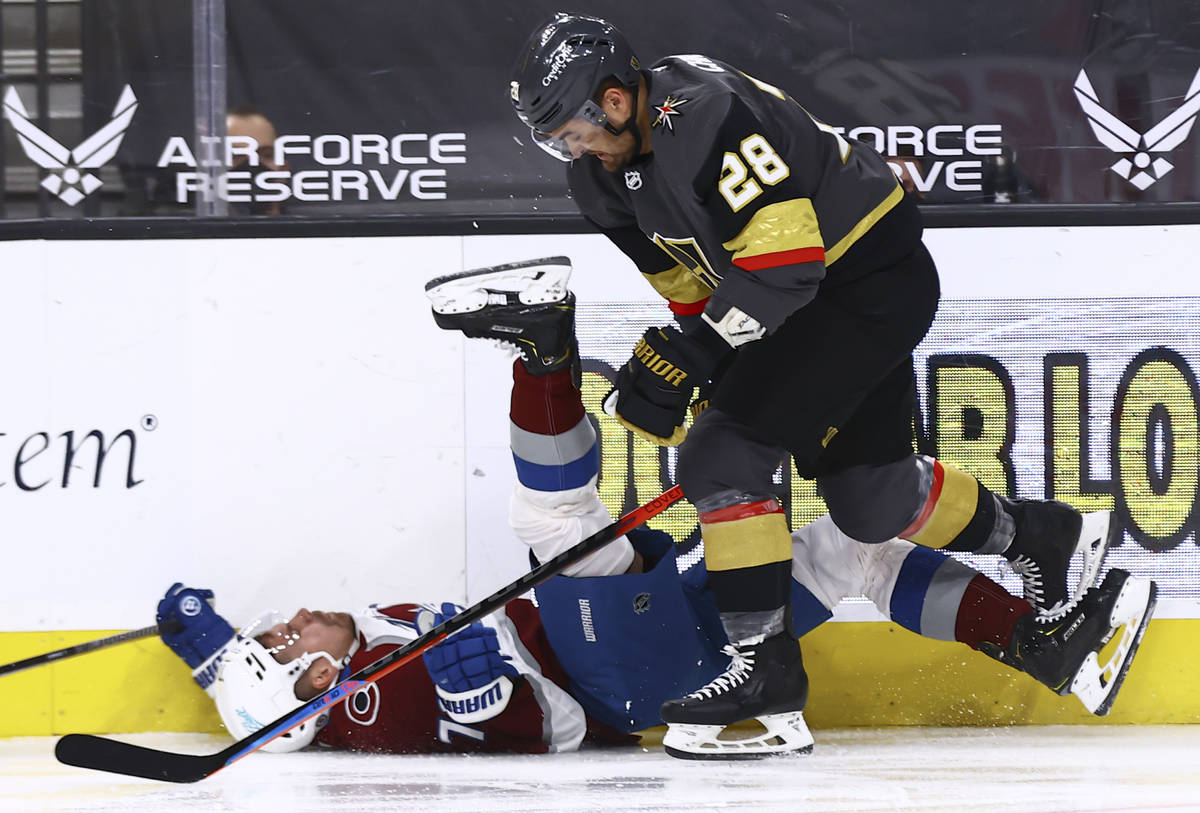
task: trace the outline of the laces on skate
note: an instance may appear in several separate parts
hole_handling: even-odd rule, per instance
[[[729,643],[721,651],[731,659],[724,671],[705,685],[682,698],[665,703],[660,714],[669,727],[662,742],[668,754],[683,759],[748,759],[780,754],[809,753],[814,742],[801,713],[807,698],[807,682],[796,640],[784,632],[769,638],[759,636],[738,646]]]
[[[723,694],[740,685],[746,681],[753,668],[754,662],[753,649],[744,654],[732,645],[727,645],[720,651],[731,658],[731,662],[727,670],[712,681],[694,692],[690,693],[689,697],[700,700]]]
[[[1052,622],[1063,618],[1075,608],[1085,593],[1096,584],[1104,558],[1117,530],[1110,511],[1083,513],[1077,536],[1073,539],[1043,538],[1033,544],[1025,543],[1024,548],[1008,561],[1008,568],[1022,579],[1023,595],[1034,607],[1040,622]],[[1080,560],[1079,578],[1073,588],[1065,582],[1071,561],[1078,556]],[[1025,511],[1036,509],[1037,503],[1025,503]]]

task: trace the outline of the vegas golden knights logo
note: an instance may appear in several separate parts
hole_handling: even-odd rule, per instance
[[[722,279],[713,269],[696,239],[692,237],[680,238],[671,238],[655,233],[652,238],[653,242],[683,267],[711,289],[715,289]]]

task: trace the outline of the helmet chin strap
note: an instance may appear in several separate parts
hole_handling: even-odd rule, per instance
[[[637,120],[640,112],[639,105],[639,98],[640,82],[632,87],[632,112],[630,116],[622,126],[616,128],[607,121],[603,125],[606,131],[615,136],[619,136],[632,128],[633,135],[635,140],[635,147],[633,153],[633,160],[637,159],[642,153],[643,141],[640,129],[637,125]]]

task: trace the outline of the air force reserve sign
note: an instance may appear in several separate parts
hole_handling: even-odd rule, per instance
[[[69,149],[31,122],[16,89],[10,86],[4,98],[4,112],[13,126],[23,151],[31,161],[49,172],[40,185],[72,207],[100,187],[103,182],[88,170],[98,169],[114,157],[137,109],[138,102],[129,85],[125,85],[114,108],[110,121],[73,149]]]

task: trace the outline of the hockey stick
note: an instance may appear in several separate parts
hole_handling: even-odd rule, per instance
[[[585,539],[474,605],[440,624],[414,640],[361,669],[316,698],[215,754],[195,755],[161,751],[88,734],[68,734],[57,742],[54,753],[60,762],[74,766],[163,781],[194,782],[205,778],[258,749],[277,737],[417,657],[449,636],[478,620],[655,516],[683,497],[681,487],[674,486],[663,494]]]
[[[0,666],[0,675],[9,674],[47,663],[72,657],[125,642],[147,637],[163,632],[178,632],[183,626],[176,621],[171,621],[164,625],[155,625],[114,635],[43,654]]]

